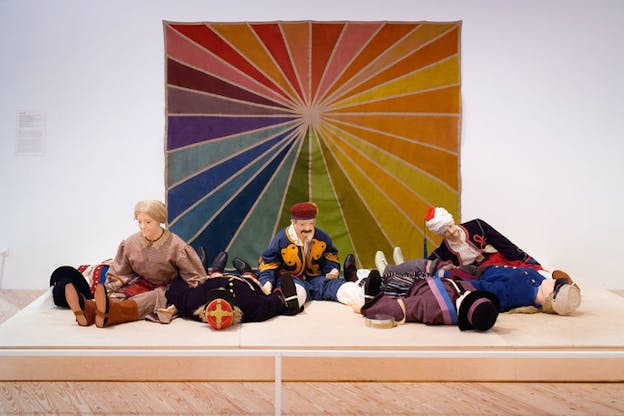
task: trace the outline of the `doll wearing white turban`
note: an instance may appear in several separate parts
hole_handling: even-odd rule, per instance
[[[432,233],[444,237],[440,245],[428,256],[427,260],[419,259],[404,260],[400,247],[395,247],[393,254],[395,265],[389,265],[382,251],[376,252],[375,263],[377,268],[383,276],[384,291],[391,286],[386,282],[390,281],[394,283],[392,287],[394,297],[402,291],[406,294],[413,282],[408,278],[420,272],[427,275],[463,278],[473,280],[478,283],[484,280],[504,280],[508,275],[518,274],[533,282],[546,282],[541,287],[537,297],[532,291],[523,299],[519,299],[517,292],[510,295],[516,304],[510,306],[514,312],[524,313],[541,311],[563,315],[571,314],[579,307],[581,300],[579,288],[566,273],[558,270],[551,273],[544,271],[537,261],[482,219],[475,219],[459,224],[455,224],[454,218],[446,209],[439,207],[430,207],[425,218],[425,225]],[[434,264],[437,270],[425,271],[421,265],[428,263]],[[494,287],[479,286],[479,290],[495,291]],[[519,301],[532,306],[517,308]]]
[[[456,266],[496,264],[508,264],[516,266],[528,265],[541,270],[539,262],[522,250],[482,219],[474,219],[461,224],[456,224],[452,215],[445,209],[441,207],[430,207],[425,218],[425,224],[432,233],[444,237],[439,247],[434,250],[428,257],[429,260],[436,260],[446,263],[451,263]],[[377,251],[375,259],[376,268],[382,273],[394,271],[394,267],[388,264],[382,251]],[[394,255],[396,265],[403,262],[403,255],[397,246]]]
[[[430,207],[425,218],[425,224],[430,231],[437,235],[443,235],[449,226],[454,225],[454,221],[453,217],[445,208],[437,207]]]

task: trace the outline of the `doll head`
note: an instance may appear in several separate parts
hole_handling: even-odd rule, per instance
[[[425,218],[425,223],[428,229],[435,234],[440,236],[444,235],[448,228],[455,224],[453,217],[446,209],[439,207],[430,207]]]
[[[166,223],[167,219],[167,211],[165,205],[161,201],[155,200],[142,200],[137,203],[134,210],[134,218],[138,220],[138,214],[143,213],[148,214],[152,219],[156,221],[160,224]]]

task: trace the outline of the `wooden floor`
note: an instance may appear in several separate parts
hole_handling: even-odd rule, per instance
[[[624,383],[380,383],[292,382],[282,383],[278,408],[283,415],[521,415],[624,415]],[[190,414],[201,415],[275,415],[275,385],[270,382],[0,382],[0,415],[80,414],[117,415],[137,414],[170,415]],[[40,295],[42,291],[24,291],[0,290],[0,322],[4,321]]]
[[[579,384],[471,383],[286,383],[283,387],[282,414],[287,415],[548,415],[616,415],[624,413],[623,387],[618,384]],[[273,383],[161,383],[52,382],[0,383],[0,406],[3,415],[62,414],[92,414],[121,415],[134,414],[157,415],[273,415]]]

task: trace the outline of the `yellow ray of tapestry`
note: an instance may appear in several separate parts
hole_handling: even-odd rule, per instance
[[[356,186],[358,192],[390,241],[391,245],[407,245],[416,238],[422,239],[422,231],[418,224],[427,208],[416,209],[408,204],[411,198],[404,199],[397,204],[388,194],[388,184],[375,180],[389,177],[377,168],[372,176],[370,172],[360,170],[375,166],[370,163],[364,163],[355,151],[347,146],[336,137],[327,132],[324,136],[326,143],[340,164],[344,172]],[[371,238],[383,238],[383,236],[371,236]],[[389,194],[396,194],[397,192],[393,190]]]
[[[360,126],[362,129],[380,132],[390,136],[396,136],[450,151],[454,153],[459,153],[459,116],[450,116],[395,114],[380,115],[376,114],[342,114],[333,113],[324,115],[324,120],[328,122],[332,121],[343,122],[350,125]]]
[[[338,108],[377,100],[385,98],[405,95],[413,92],[417,92],[450,85],[456,85],[460,82],[459,69],[459,60],[457,56],[454,56],[449,59],[396,80],[389,83],[354,96],[347,100],[332,104],[329,108],[333,110]]]
[[[331,131],[334,136],[338,136],[353,148],[360,152],[358,158],[364,160],[368,159],[377,166],[381,168],[390,175],[397,188],[406,187],[400,191],[414,194],[419,201],[424,201],[425,206],[421,207],[426,212],[427,207],[431,205],[436,205],[452,207],[457,204],[457,192],[441,181],[404,160],[393,155],[356,137],[351,135],[345,131],[340,131],[333,129]],[[362,154],[368,158],[361,158]],[[369,167],[363,167],[364,170],[369,169]],[[382,183],[386,183],[386,177]],[[417,204],[420,202],[413,202]]]
[[[431,177],[434,177],[438,181],[442,182],[452,190],[457,190],[459,186],[458,179],[459,173],[458,154],[429,146],[423,144],[416,141],[401,137],[393,136],[369,129],[360,128],[359,126],[349,125],[334,121],[332,124],[338,128],[344,130],[361,142],[370,144],[372,152],[376,152],[380,149],[392,155],[404,163],[415,167],[420,171]]]
[[[216,24],[211,26],[211,29],[217,32],[226,40],[243,56],[259,70],[281,87],[287,92],[293,101],[297,100],[297,95],[290,84],[276,65],[270,54],[266,51],[265,47],[253,31],[248,25],[232,24]]]
[[[376,101],[358,104],[340,109],[333,110],[333,113],[378,113],[421,114],[459,115],[460,109],[460,87],[457,85],[448,87],[401,96],[397,96]]]
[[[458,54],[459,46],[459,30],[453,29],[432,42],[423,46],[423,47],[393,65],[371,77],[353,88],[349,92],[350,95],[356,95],[361,92],[367,91],[380,85],[383,85],[401,77],[414,72],[419,68],[424,68]]]
[[[339,140],[336,144],[347,157],[355,163],[359,168],[358,172],[366,172],[368,180],[376,184],[379,189],[381,189],[387,200],[393,202],[395,206],[403,207],[404,211],[404,216],[412,222],[412,225],[416,225],[422,217],[422,213],[426,212],[429,204],[425,202],[415,193],[407,187],[390,172],[386,169],[388,165],[380,165],[378,161],[365,158],[355,149],[349,146],[346,142]],[[391,221],[397,220],[392,216],[382,216]],[[360,179],[364,179],[363,175]]]
[[[356,86],[364,82],[373,75],[385,70],[399,62],[416,51],[421,47],[457,26],[457,23],[447,24],[425,23],[420,25],[408,35],[394,46],[390,48],[371,64],[365,68],[361,72],[345,83],[343,87],[339,88],[340,92],[338,96],[343,97],[352,89]]]

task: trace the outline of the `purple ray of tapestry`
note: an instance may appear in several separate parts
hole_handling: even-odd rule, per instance
[[[168,118],[167,135],[168,137],[167,150],[170,150],[212,139],[250,131],[291,121],[298,120],[298,116],[288,117],[231,117],[209,116],[187,116],[181,117],[171,116]]]
[[[183,114],[206,115],[210,114],[229,115],[291,115],[294,113],[285,109],[273,107],[257,105],[253,103],[240,101],[194,91],[184,90],[169,86],[167,91],[168,101],[168,110],[170,115]]]

